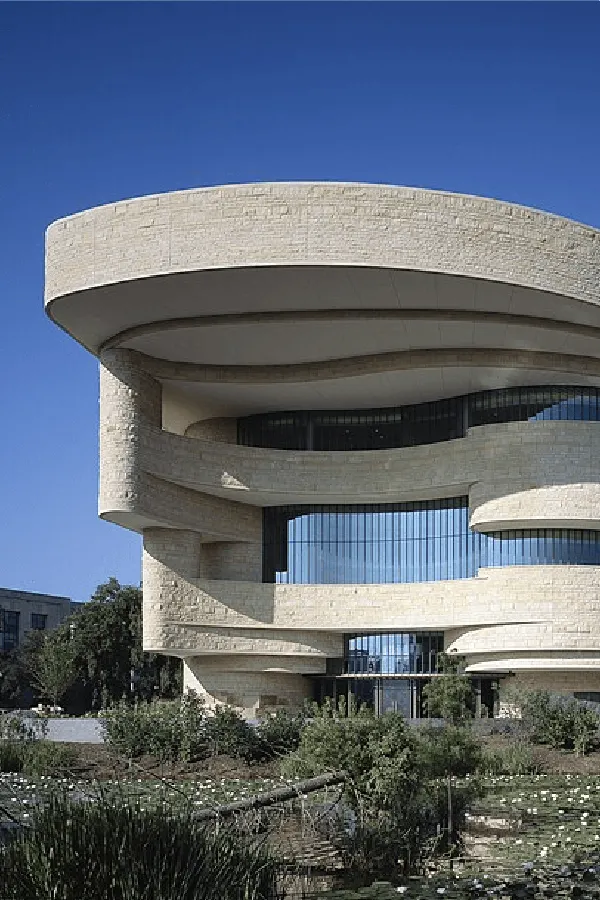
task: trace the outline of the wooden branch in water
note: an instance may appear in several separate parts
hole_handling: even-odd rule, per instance
[[[248,798],[217,806],[211,809],[205,809],[194,813],[194,819],[201,820],[217,819],[232,815],[238,812],[263,808],[282,802],[294,799],[306,794],[318,791],[326,787],[342,783],[348,778],[346,771],[334,772],[304,780],[282,788],[260,793]]]

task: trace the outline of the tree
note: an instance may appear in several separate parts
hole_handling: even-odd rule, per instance
[[[36,701],[37,693],[31,683],[31,675],[25,664],[22,648],[18,648],[0,655],[0,707],[13,708],[26,708],[30,706]]]
[[[34,685],[39,691],[42,697],[50,701],[56,707],[77,676],[77,671],[72,647],[69,641],[64,639],[64,635],[57,632],[46,633],[33,633],[39,634],[40,638],[32,637],[28,643],[26,654],[27,665]]]
[[[434,677],[423,689],[424,702],[428,715],[442,718],[455,724],[461,723],[473,717],[474,693],[472,683],[469,677],[464,674],[464,667],[465,661],[463,657],[441,654],[439,660],[439,677]]]
[[[91,599],[52,632],[32,631],[18,650],[0,657],[0,705],[12,706],[29,705],[40,695],[57,705],[57,698],[64,698],[64,705],[71,711],[83,712],[126,697],[149,699],[153,697],[172,698],[179,696],[182,690],[182,664],[180,659],[144,652],[142,644],[142,592],[139,587],[123,586],[114,577],[99,585]]]
[[[63,623],[56,633],[68,638],[71,645],[81,693],[85,694],[87,705],[98,710],[104,703],[114,702],[131,695],[147,699],[156,694],[163,697],[173,697],[181,693],[181,660],[142,652],[142,591],[139,587],[121,585],[116,578],[110,578],[106,583],[99,585],[90,601]]]
[[[424,741],[399,713],[389,712],[377,717],[368,708],[327,703],[311,711],[311,718],[302,730],[298,749],[283,759],[282,768],[283,774],[306,778],[329,772],[345,772],[344,792],[347,805],[338,809],[338,820],[333,819],[330,839],[340,847],[350,867],[364,875],[382,875],[389,878],[401,870],[406,874],[422,864],[424,857],[455,845],[473,789],[470,784],[449,788],[439,777],[439,761],[425,754]]]

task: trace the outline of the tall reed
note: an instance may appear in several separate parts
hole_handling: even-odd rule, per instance
[[[229,828],[217,830],[201,827],[189,813],[175,814],[165,809],[144,810],[137,804],[111,801],[100,794],[94,801],[75,802],[57,794],[36,816],[32,826],[10,841],[0,854],[0,897],[4,900],[147,900],[277,900],[278,865],[264,849]]]

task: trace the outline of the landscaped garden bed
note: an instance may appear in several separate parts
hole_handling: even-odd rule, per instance
[[[107,716],[107,744],[66,748],[31,735],[17,724],[6,728],[2,760],[18,769],[0,774],[0,819],[6,839],[18,829],[20,844],[34,847],[40,821],[53,830],[43,811],[70,804],[91,810],[80,821],[85,829],[94,819],[93,809],[103,810],[98,828],[121,809],[127,822],[154,816],[213,834],[237,835],[241,846],[263,846],[278,874],[273,896],[296,899],[328,892],[333,900],[404,896],[417,899],[490,897],[515,900],[560,896],[600,898],[600,755],[591,717],[584,719],[586,754],[569,749],[568,717],[578,714],[572,706],[556,706],[556,727],[536,741],[519,725],[490,724],[490,734],[462,723],[413,729],[399,716],[374,717],[365,710],[313,708],[307,717],[279,716],[254,729],[228,708],[211,717],[193,696],[179,702],[130,707],[122,703]],[[54,885],[64,882],[62,873],[53,873]],[[190,900],[204,900],[200,887]],[[172,900],[164,892],[156,900]]]

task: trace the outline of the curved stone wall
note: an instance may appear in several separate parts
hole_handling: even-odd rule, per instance
[[[268,450],[166,433],[149,416],[137,410],[128,393],[122,406],[119,392],[104,390],[101,436],[102,471],[106,473],[100,487],[100,511],[109,519],[113,509],[149,514],[164,491],[171,491],[168,504],[172,510],[179,489],[181,499],[195,500],[195,515],[201,517],[202,506],[209,510],[198,522],[198,531],[213,529],[213,537],[241,535],[242,523],[254,514],[247,504],[258,506],[310,502],[317,496],[322,503],[403,501],[469,494],[472,527],[491,531],[513,528],[600,528],[600,427],[596,422],[546,421],[509,423],[472,428],[464,439],[415,447],[363,452],[313,452]],[[144,474],[155,478],[155,490],[133,490],[132,480]],[[206,494],[235,501],[230,507],[208,499]],[[128,355],[127,351],[110,351],[111,357]],[[105,370],[102,374],[103,384],[112,376]],[[157,515],[153,525],[165,521]]]
[[[186,428],[185,436],[205,440],[236,444],[237,442],[237,419],[233,417],[213,417],[193,423]]]
[[[154,548],[145,541],[144,564],[144,583],[149,585],[158,608],[147,621],[146,642],[158,650],[155,630],[172,635],[169,645],[183,655],[190,655],[195,645],[195,629],[202,627],[223,631],[222,652],[227,652],[226,629],[234,629],[236,635],[245,629],[253,635],[261,628],[266,636],[289,629],[291,635],[313,630],[331,638],[344,632],[387,631],[445,631],[448,647],[470,656],[523,651],[584,651],[594,658],[600,635],[600,567],[560,566],[540,566],[481,569],[477,578],[407,584],[353,585],[277,585],[260,583],[212,581],[184,575],[164,558],[158,559]]]
[[[523,285],[596,303],[600,268],[600,242],[596,231],[575,222],[516,205],[482,198],[412,188],[356,184],[293,184],[235,185],[178,192],[124,201],[86,211],[53,223],[47,232],[46,301],[101,285],[195,270],[299,264],[359,265],[450,273]]]
[[[144,646],[191,660],[187,677],[194,685],[207,678],[207,697],[218,700],[233,690],[227,659],[235,655],[237,670],[252,673],[240,705],[262,702],[251,697],[268,671],[273,695],[285,685],[297,695],[300,674],[324,675],[326,659],[341,657],[343,631],[444,630],[448,649],[466,655],[474,672],[529,672],[564,668],[584,674],[600,666],[600,587],[600,570],[592,566],[525,566],[480,570],[478,577],[447,582],[382,585],[270,585],[261,583],[261,506],[279,502],[306,502],[318,496],[321,502],[376,502],[469,494],[472,526],[493,531],[516,527],[599,527],[600,429],[596,422],[547,421],[510,423],[472,428],[464,439],[417,447],[371,452],[301,452],[269,450],[168,433],[159,428],[160,386],[138,370],[139,357],[124,350],[110,351],[103,376],[102,464],[105,472],[118,474],[101,483],[102,515],[144,532]],[[136,386],[143,384],[153,403],[142,403]],[[296,668],[290,689],[290,667]]]

